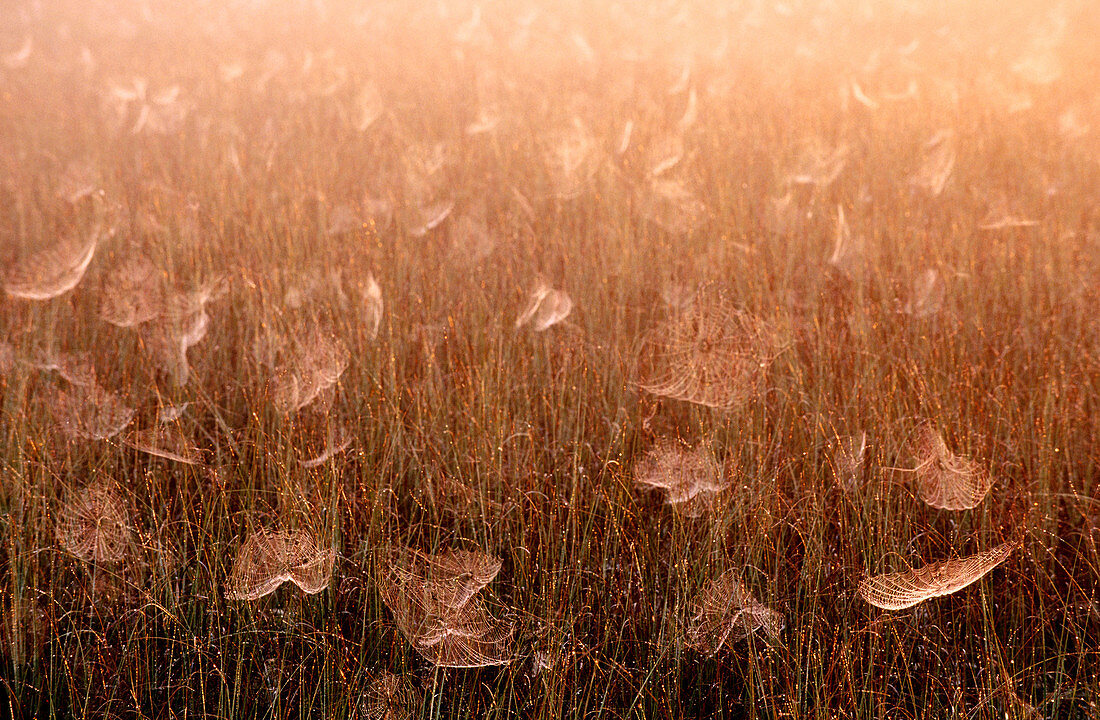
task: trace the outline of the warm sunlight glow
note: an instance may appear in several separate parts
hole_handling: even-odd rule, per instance
[[[1100,683],[1100,4],[1097,0],[0,0],[0,716],[36,718],[448,719],[915,718],[1096,718]]]

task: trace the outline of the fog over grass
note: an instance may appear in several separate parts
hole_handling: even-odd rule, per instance
[[[1094,718],[1100,710],[1100,323],[1100,12],[1087,0],[691,2],[469,1],[13,1],[0,8],[0,706],[18,718]]]

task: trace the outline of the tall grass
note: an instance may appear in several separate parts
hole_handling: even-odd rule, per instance
[[[905,718],[1095,717],[1100,685],[1097,327],[1099,147],[1094,81],[1096,18],[1086,4],[959,2],[930,7],[853,3],[479,3],[59,3],[17,3],[0,33],[4,54],[33,36],[32,54],[0,69],[0,259],[13,263],[70,230],[90,227],[100,203],[117,226],[75,291],[47,302],[3,300],[0,333],[16,360],[0,373],[3,703],[21,717],[369,717],[372,683],[391,672],[412,683],[419,717],[690,717]],[[516,623],[515,662],[481,670],[433,669],[400,635],[375,586],[377,552],[389,543],[422,549],[479,548],[502,559],[493,613]],[[670,315],[662,293],[673,286],[715,293],[780,329],[787,341],[752,398],[722,412],[644,393],[644,339]],[[116,442],[72,441],[57,430],[49,399],[62,381],[25,361],[48,350],[91,353],[103,386],[125,394],[146,426],[165,403],[191,402],[182,424],[207,460],[195,468],[152,458]],[[97,305],[108,271],[129,254],[146,253],[176,289],[227,274],[230,293],[210,304],[210,333],[189,351],[191,381],[179,388],[149,357],[142,334],[103,323]],[[278,412],[252,345],[261,327],[282,334],[315,322],[343,340],[353,358],[327,411]],[[234,554],[255,529],[307,527],[339,552],[331,588],[308,597],[290,585],[252,603],[225,599]],[[100,478],[124,488],[143,547],[132,567],[84,565],[61,550],[54,528],[68,493]],[[966,590],[898,612],[879,611],[854,594],[860,578],[983,550],[1023,534],[1023,546],[1000,568]],[[686,519],[634,482],[633,465],[666,437],[709,448],[732,483],[720,511]],[[733,568],[754,596],[787,617],[778,640],[755,634],[706,659],[684,645],[692,601],[708,581]],[[941,429],[951,450],[981,461],[997,478],[990,496],[971,511],[928,508],[908,483],[906,445],[924,420]],[[675,129],[695,92],[699,118],[683,132],[684,158],[668,173],[707,208],[684,233],[648,211],[647,147]],[[561,199],[546,156],[551,139],[580,127],[596,148],[579,198]],[[539,277],[573,298],[573,313],[543,333],[513,327]],[[958,160],[940,196],[912,184],[931,137],[953,129]],[[802,185],[788,179],[811,147],[849,149],[835,181]],[[831,462],[838,437],[868,433],[867,459],[852,490],[838,482]],[[931,267],[945,282],[944,306],[924,319],[903,313],[913,281]],[[332,420],[347,425],[353,448],[316,469],[298,463]],[[846,273],[829,265],[839,206],[863,247],[862,261]],[[58,191],[70,160],[86,161],[103,198],[68,203]],[[467,257],[455,225],[482,210],[495,247],[485,258]],[[371,272],[381,285],[386,311],[375,340],[354,292]],[[451,218],[419,237],[410,218],[427,193],[456,203]],[[355,129],[356,97],[367,82],[377,87],[386,111],[365,131]],[[987,232],[978,227],[999,199],[1038,225]],[[1062,72],[1048,84],[1029,81],[1027,68],[1049,50]],[[342,205],[363,221],[350,233],[325,232]],[[147,81],[146,95],[123,103],[111,92],[138,77]],[[487,134],[465,133],[484,107],[502,115]],[[416,173],[441,142],[446,161],[428,178]],[[394,219],[368,212],[367,196],[392,203]],[[631,147],[615,154],[626,120],[634,121]],[[160,106],[153,96],[175,85],[180,99]],[[853,95],[853,82],[879,106],[871,109]]]

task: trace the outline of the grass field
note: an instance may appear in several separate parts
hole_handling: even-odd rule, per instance
[[[2,703],[15,717],[182,718],[1096,718],[1100,712],[1100,203],[1100,13],[1088,2],[625,2],[106,2],[13,2],[0,11],[0,396]],[[479,554],[482,569],[456,573],[495,639],[481,640],[485,667],[452,668],[402,613],[412,570]],[[1005,561],[970,586],[896,611],[866,602],[861,580],[990,550],[1017,542]],[[248,541],[276,532],[288,545],[306,535],[321,587],[287,569],[279,589],[250,600],[239,575]],[[924,485],[928,467],[978,487],[967,509],[934,508]],[[685,503],[654,485],[688,468],[710,486]],[[716,638],[699,628],[706,597],[741,599],[718,613]],[[443,612],[442,629],[460,656],[472,645]],[[922,460],[939,432],[945,456]]]

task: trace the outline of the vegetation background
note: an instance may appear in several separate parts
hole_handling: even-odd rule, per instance
[[[0,257],[5,267],[104,218],[113,229],[74,291],[43,303],[6,297],[0,306],[2,702],[17,717],[62,717],[481,717],[1090,718],[1100,713],[1097,320],[1100,267],[1100,14],[1091,2],[600,2],[17,2],[0,8]],[[502,559],[493,612],[515,624],[513,663],[481,669],[433,669],[400,635],[374,584],[376,559],[384,546],[481,549]],[[683,303],[713,296],[774,326],[784,342],[759,385],[728,410],[707,408],[645,393],[647,339]],[[205,459],[193,466],[151,457],[119,442],[70,439],[56,420],[60,379],[30,359],[88,353],[101,383],[136,407],[135,425],[152,424],[161,409],[191,403],[180,422]],[[100,319],[111,270],[133,256],[149,258],[165,285],[184,291],[221,276],[226,294],[210,301],[207,335],[187,353],[187,378],[157,362],[147,336]],[[232,558],[251,531],[277,526],[309,528],[339,553],[329,589],[309,596],[290,585],[251,603],[225,598]],[[141,549],[130,569],[83,563],[60,548],[55,531],[67,497],[98,479],[123,489]],[[880,611],[854,593],[861,577],[975,552],[1023,535],[1023,547],[977,585],[901,612]],[[786,629],[775,639],[756,634],[707,658],[684,646],[692,600],[709,580],[732,568],[760,601],[785,615]],[[924,420],[996,477],[992,493],[972,511],[928,508],[907,484],[906,443]],[[351,351],[335,393],[319,406],[288,414],[273,403],[265,337],[305,338],[323,326]],[[685,517],[634,481],[633,466],[665,438],[709,448],[731,483],[724,501],[698,519]],[[514,324],[539,279],[571,297],[572,313],[542,332]],[[851,482],[839,482],[834,453],[842,437],[867,435],[867,458]],[[337,427],[352,446],[314,469],[301,466]],[[368,277],[381,289],[385,313],[373,331]]]

